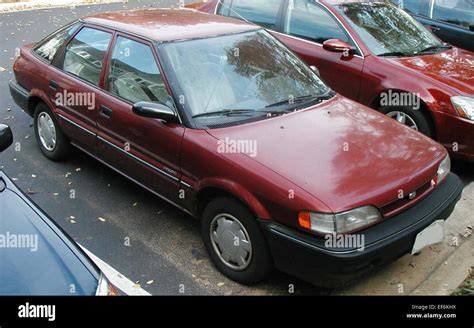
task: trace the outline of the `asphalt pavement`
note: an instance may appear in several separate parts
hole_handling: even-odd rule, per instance
[[[177,5],[178,1],[131,1],[127,4],[113,4],[39,10],[0,14],[0,122],[11,125],[15,138],[15,144],[0,155],[0,166],[15,182],[23,190],[69,234],[79,243],[152,294],[163,295],[228,294],[263,295],[269,294],[286,295],[293,292],[297,294],[328,294],[333,291],[320,289],[283,274],[275,273],[267,282],[250,287],[239,285],[227,279],[214,268],[208,258],[200,237],[198,222],[79,151],[75,151],[69,160],[59,163],[50,162],[41,153],[36,144],[31,118],[14,104],[9,92],[8,83],[13,76],[11,72],[15,49],[24,44],[37,41],[67,23],[82,16],[99,12],[141,7],[163,7]],[[460,175],[466,185],[474,181],[474,165],[455,161],[453,170]],[[471,188],[471,193],[463,197],[474,198]]]

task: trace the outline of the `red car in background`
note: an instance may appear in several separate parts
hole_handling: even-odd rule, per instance
[[[443,43],[427,29],[402,10],[387,1],[347,0],[223,0],[205,3],[195,3],[188,6],[202,11],[251,21],[266,28],[310,65],[317,67],[322,78],[338,93],[388,115],[396,120],[433,138],[445,146],[454,156],[474,161],[474,53],[456,48]]]

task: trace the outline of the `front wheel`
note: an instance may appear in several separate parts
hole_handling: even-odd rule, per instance
[[[223,197],[211,201],[205,209],[203,215],[201,233],[208,253],[215,266],[225,275],[231,279],[244,284],[251,284],[256,283],[264,279],[271,271],[273,267],[269,250],[263,235],[255,218],[251,212],[239,202],[231,198]]]
[[[427,114],[420,110],[415,110],[411,108],[407,107],[380,107],[379,111],[394,119],[400,123],[405,125],[412,129],[421,133],[431,138],[434,138],[434,130]]]
[[[48,106],[43,103],[39,103],[34,114],[34,124],[36,140],[42,153],[49,159],[55,161],[63,160],[69,154],[70,148],[70,143],[62,132],[57,121]]]

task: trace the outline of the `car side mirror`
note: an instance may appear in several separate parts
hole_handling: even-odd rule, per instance
[[[352,54],[354,53],[354,49],[352,46],[345,42],[339,39],[328,39],[330,40],[326,40],[323,44],[323,48],[328,51],[333,52],[339,52],[343,53]]]
[[[178,117],[175,111],[169,107],[161,103],[147,102],[139,102],[133,105],[132,110],[136,115],[144,117],[158,119],[169,122],[174,122],[178,121]]]
[[[4,124],[0,124],[0,152],[1,152],[8,148],[13,142],[13,135],[11,130],[9,126]]]

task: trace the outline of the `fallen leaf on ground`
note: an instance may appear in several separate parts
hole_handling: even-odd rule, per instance
[[[468,238],[471,234],[472,236],[473,231],[473,227],[471,226],[467,226],[469,227],[466,227],[465,231],[461,233],[461,236],[464,238]]]

